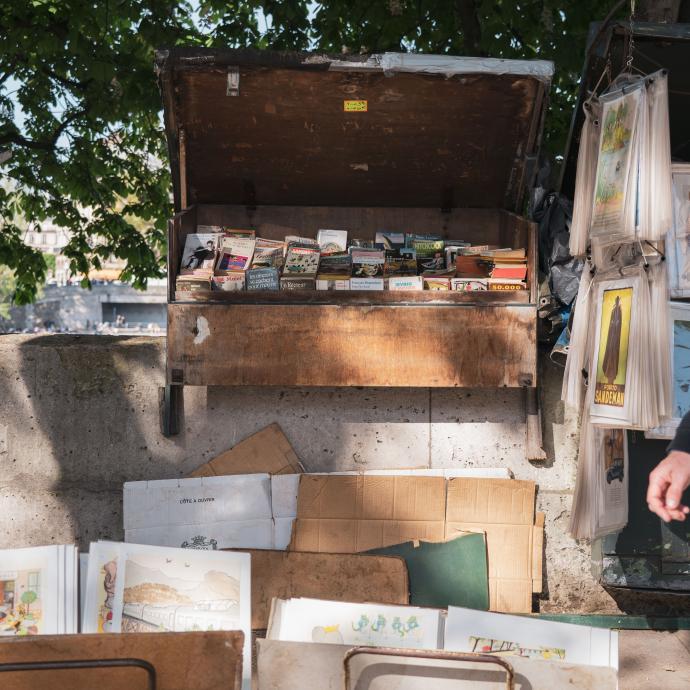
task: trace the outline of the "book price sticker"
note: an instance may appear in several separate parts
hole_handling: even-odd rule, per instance
[[[368,112],[368,100],[344,100],[343,104],[343,108],[344,112]]]

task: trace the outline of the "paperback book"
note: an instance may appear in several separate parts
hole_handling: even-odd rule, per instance
[[[214,276],[212,279],[212,289],[219,291],[242,291],[245,287],[245,272],[235,272],[220,276]]]
[[[184,249],[180,267],[180,275],[206,275],[211,276],[213,272],[220,235],[213,233],[194,233],[186,236]]]
[[[388,278],[388,289],[392,291],[421,290],[424,288],[422,276],[401,276],[399,277],[392,277]]]
[[[315,279],[314,277],[295,275],[283,275],[280,279],[280,290],[315,290]]]
[[[350,279],[350,290],[384,290],[384,282],[383,278],[372,278],[354,277]]]
[[[257,268],[246,271],[246,287],[247,291],[271,291],[280,289],[280,276],[277,268]]]
[[[417,255],[414,249],[401,247],[402,248],[385,251],[384,276],[413,276],[417,274]]]
[[[350,254],[346,253],[339,253],[323,256],[321,256],[318,269],[317,280],[348,280],[352,274],[352,258]]]
[[[252,238],[244,237],[224,236],[222,242],[216,272],[220,275],[238,271],[245,271],[250,267],[255,247],[255,240]]]
[[[334,254],[347,251],[347,230],[320,229],[317,234],[317,242],[323,255]]]
[[[284,276],[315,277],[318,270],[319,264],[320,252],[317,246],[309,246],[301,244],[292,244],[288,246],[283,272]]]
[[[405,234],[397,232],[377,232],[375,236],[375,244],[376,248],[385,250],[386,252],[391,251],[397,251],[405,247]]]
[[[380,250],[370,250],[354,249],[352,252],[352,276],[358,278],[382,278],[384,274],[385,252]]]

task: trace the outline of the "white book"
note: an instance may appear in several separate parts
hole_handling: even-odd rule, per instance
[[[345,252],[347,248],[347,231],[343,230],[325,229],[320,229],[317,234],[317,242],[321,250],[322,254],[329,254]]]
[[[423,290],[423,278],[420,276],[401,276],[399,277],[392,277],[388,278],[388,289],[392,291],[415,290]]]
[[[542,620],[527,617],[481,611],[449,606],[445,626],[444,649],[454,651],[496,654],[502,656],[517,656],[586,665],[617,667],[617,632],[608,629]]]
[[[416,649],[436,649],[441,647],[443,622],[440,610],[408,606],[338,602],[304,598],[273,599],[266,638],[275,640],[301,642],[308,642]]]
[[[0,585],[0,636],[27,636],[47,634],[77,633],[78,588],[77,575],[77,551],[75,545],[54,545],[38,547],[0,550]]]
[[[384,290],[384,278],[353,278],[350,279],[350,290]]]

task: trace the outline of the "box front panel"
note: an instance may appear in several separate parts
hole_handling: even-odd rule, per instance
[[[168,378],[171,383],[195,385],[366,386],[459,387],[512,387],[536,385],[536,312],[534,306],[405,306],[269,305],[199,304],[168,304]]]

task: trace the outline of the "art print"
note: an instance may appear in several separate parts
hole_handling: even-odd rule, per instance
[[[603,291],[600,317],[594,399],[595,404],[621,408],[625,407],[630,332],[632,309],[633,287],[626,287],[619,289],[607,289]]]
[[[43,611],[44,605],[43,596],[49,591],[47,582],[44,582],[44,574],[40,568],[0,570],[0,636],[27,636],[40,634],[45,632]]]
[[[604,102],[595,183],[592,220],[592,235],[599,234],[605,231],[614,231],[622,229],[630,174],[634,174],[636,160],[633,160],[633,140],[640,100],[641,90],[638,89],[620,97]]]
[[[526,647],[519,644],[519,643],[473,636],[470,636],[469,641],[470,651],[474,653],[486,654],[490,654],[498,656],[519,656],[525,658],[535,659],[556,660],[562,661],[566,659],[566,649],[547,647]]]

